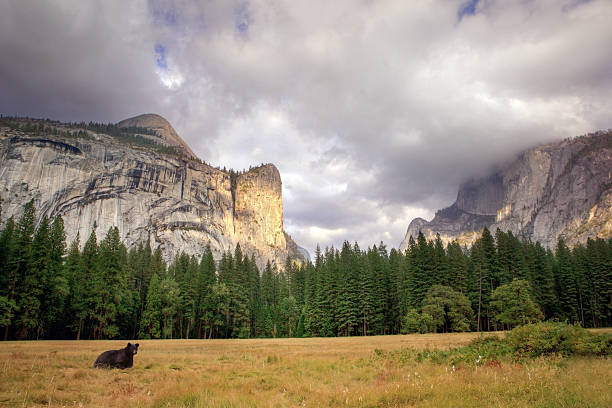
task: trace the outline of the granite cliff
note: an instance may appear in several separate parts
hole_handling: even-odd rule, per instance
[[[400,246],[401,251],[407,248],[410,235],[416,238],[420,230],[428,238],[433,238],[438,232],[445,243],[456,239],[459,243],[470,245],[486,225],[493,233],[498,228],[537,241],[551,248],[555,246],[559,237],[563,237],[570,245],[585,241],[589,238],[600,237],[606,238],[612,236],[612,131],[604,131],[530,149],[520,154],[514,161],[485,178],[468,181],[460,187],[456,201],[449,207],[438,211],[430,222],[419,218],[415,219],[410,223],[404,240]]]
[[[160,247],[167,261],[180,251],[199,255],[209,243],[216,258],[239,243],[246,254],[253,255],[261,268],[269,260],[281,265],[288,255],[302,257],[293,249],[297,247],[283,231],[283,216],[281,178],[274,164],[266,164],[241,173],[221,170],[195,159],[195,155],[162,116],[148,114],[121,121],[117,125],[67,124],[51,121],[5,118],[0,119],[0,197],[2,201],[2,221],[13,215],[19,218],[25,203],[33,199],[38,210],[38,222],[45,216],[63,215],[68,243],[79,233],[83,245],[96,223],[98,239],[102,239],[111,226],[119,227],[121,237],[128,247],[138,242],[150,240],[152,247]]]

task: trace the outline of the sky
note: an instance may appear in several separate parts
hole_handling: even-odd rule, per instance
[[[431,219],[436,211],[453,203],[461,182],[484,175],[516,157],[520,151],[534,145],[612,127],[612,0],[379,0],[152,0],[32,1],[8,0],[0,2],[0,113],[72,121],[114,122],[143,113],[157,113],[167,118],[200,158],[211,164],[239,170],[263,163],[274,163],[282,174],[285,230],[311,254],[318,242],[322,247],[356,241],[364,248],[384,240],[388,247],[398,247],[412,218]]]

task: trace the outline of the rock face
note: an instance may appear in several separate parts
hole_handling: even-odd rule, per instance
[[[98,239],[102,239],[111,226],[117,226],[126,246],[149,240],[153,248],[160,247],[167,261],[181,251],[196,255],[202,254],[206,245],[210,244],[216,259],[239,243],[245,253],[254,255],[259,266],[264,266],[267,260],[282,265],[294,243],[288,243],[283,228],[282,188],[280,174],[274,165],[267,164],[243,173],[226,172],[181,155],[168,154],[145,146],[129,145],[110,136],[89,131],[81,137],[68,137],[65,131],[77,131],[73,126],[52,122],[52,127],[61,132],[29,132],[4,126],[0,130],[0,196],[2,200],[2,222],[12,215],[20,217],[25,203],[34,198],[39,222],[45,214],[50,217],[62,214],[69,243],[80,233],[81,244],[85,243],[96,223]],[[154,122],[141,121],[143,116],[120,122],[117,126],[162,128],[160,135],[175,146],[182,146],[192,153],[168,123],[159,116],[143,115]]]
[[[462,244],[469,245],[480,236],[481,229],[486,226],[493,232],[498,228],[539,242],[553,249],[559,237],[563,237],[571,245],[596,237],[606,238],[612,236],[612,131],[605,131],[553,144],[536,147],[523,152],[516,160],[501,170],[484,179],[469,181],[460,187],[456,202],[448,208],[438,211],[430,222],[418,218],[412,221],[400,246],[401,250],[407,249],[409,236],[416,237],[421,230],[427,238],[433,238],[438,232],[445,243],[456,239]]]
[[[182,150],[187,158],[197,158],[195,154],[183,140],[167,120],[159,115],[155,114],[144,114],[123,120],[117,123],[117,126],[121,128],[138,127],[146,128],[157,132],[157,136],[152,136],[151,139],[164,145],[176,147]]]

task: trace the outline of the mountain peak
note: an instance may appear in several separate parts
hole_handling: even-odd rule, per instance
[[[117,123],[117,127],[140,127],[150,129],[156,131],[159,135],[160,142],[165,145],[178,147],[184,151],[186,155],[193,158],[197,157],[187,144],[178,134],[169,122],[163,117],[157,114],[151,113],[147,113],[125,119]]]

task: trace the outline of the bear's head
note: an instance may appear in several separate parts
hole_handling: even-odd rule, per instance
[[[138,349],[139,345],[138,343],[134,344],[128,343],[126,348],[125,349],[130,353],[134,355],[137,354]]]

